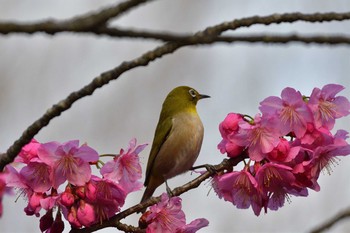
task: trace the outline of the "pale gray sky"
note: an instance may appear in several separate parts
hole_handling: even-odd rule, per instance
[[[215,148],[220,140],[218,125],[230,111],[253,115],[258,112],[259,102],[270,95],[279,95],[284,87],[289,86],[299,90],[307,96],[312,89],[330,83],[343,84],[347,89],[341,93],[350,99],[350,48],[346,46],[334,46],[304,45],[296,43],[286,45],[238,44],[218,44],[211,46],[186,47],[147,66],[125,73],[117,80],[98,90],[94,94],[75,103],[72,108],[54,120],[35,137],[42,142],[56,140],[62,142],[73,139],[79,139],[93,147],[100,153],[117,153],[121,147],[126,147],[130,138],[136,137],[140,143],[151,142],[161,106],[165,96],[173,88],[180,85],[192,86],[202,93],[213,96],[197,104],[205,129],[205,136],[201,153],[196,164],[218,163],[225,157]],[[53,36],[39,33],[34,35],[0,35],[0,129],[0,151],[4,151],[18,138],[25,128],[44,113],[50,106],[91,81],[95,76],[118,65],[124,60],[132,59],[160,44],[159,42],[121,39],[64,33]],[[309,198],[292,197],[292,201],[276,212],[271,211],[256,218],[252,210],[241,210],[228,203],[218,199],[208,183],[203,184],[197,189],[183,195],[183,207],[189,222],[196,218],[205,217],[210,221],[209,227],[202,229],[202,233],[221,232],[306,232],[319,223],[350,205],[350,189],[348,177],[350,158],[344,157],[331,175],[321,175],[320,180],[321,192],[310,191]],[[215,1],[163,0],[150,3],[131,12],[113,23],[118,26],[180,32],[194,32],[207,26],[242,17],[299,11],[305,13],[338,11],[350,11],[350,2],[346,0],[284,1],[221,0]],[[89,0],[63,1],[43,0],[0,0],[0,20],[32,21],[49,18],[65,18],[117,2],[109,0],[97,1]],[[24,216],[25,201],[21,198],[14,204],[15,197],[4,197],[4,213],[0,221],[1,233],[38,232],[39,218]],[[320,24],[301,23],[274,25],[268,27],[256,26],[236,32],[261,32],[346,33],[350,31],[350,22]],[[193,179],[194,175],[187,174],[170,180],[169,185],[175,187]],[[330,232],[350,232],[350,220],[333,227]],[[129,195],[125,208],[139,201],[143,191]],[[336,127],[350,131],[349,117],[340,121]],[[149,145],[141,155],[144,170],[148,159]],[[129,217],[127,223],[137,224],[137,217]],[[155,194],[159,194],[166,189],[162,185]],[[100,232],[115,232],[115,229],[105,229]],[[66,225],[67,233],[70,226]]]

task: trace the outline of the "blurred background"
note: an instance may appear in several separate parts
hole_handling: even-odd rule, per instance
[[[130,139],[135,136],[139,143],[151,143],[163,100],[169,91],[178,85],[190,85],[200,92],[213,97],[198,103],[198,111],[205,127],[205,137],[197,165],[206,163],[215,164],[220,163],[224,157],[216,148],[221,139],[218,129],[219,124],[230,111],[255,115],[258,111],[259,102],[271,95],[279,95],[283,88],[289,86],[301,91],[305,95],[309,95],[314,87],[320,87],[329,83],[339,83],[347,88],[340,94],[350,98],[350,47],[342,45],[334,46],[297,44],[279,45],[236,43],[183,48],[149,65],[126,72],[119,79],[96,91],[93,95],[78,101],[70,109],[54,120],[35,137],[41,142],[56,141],[64,142],[73,139],[86,142],[100,153],[118,153],[121,148],[126,148]],[[134,58],[162,43],[156,41],[136,39],[119,39],[102,36],[62,33],[52,36],[38,33],[33,35],[18,34],[0,35],[0,151],[4,152],[21,134],[27,126],[37,119],[51,106],[88,83],[101,73],[119,65],[122,61]],[[182,195],[187,222],[202,216],[210,221],[210,225],[200,231],[204,233],[217,232],[307,232],[336,213],[350,206],[350,189],[349,180],[350,158],[343,157],[331,175],[324,174],[320,178],[321,192],[310,191],[309,197],[294,197],[279,210],[256,217],[251,209],[245,210],[238,209],[231,204],[217,198],[208,181],[198,188]],[[191,33],[222,22],[249,16],[291,12],[313,13],[318,12],[344,12],[350,10],[350,2],[346,0],[286,1],[221,0],[216,1],[163,0],[153,2],[138,8],[118,19],[112,24],[120,27]],[[64,19],[119,2],[108,0],[60,0],[0,0],[0,21],[9,20],[27,22],[51,18]],[[0,220],[1,233],[28,232],[39,232],[39,218],[26,216],[22,209],[26,206],[23,198],[4,196],[4,215]],[[312,34],[344,34],[350,31],[350,22],[315,23],[299,23],[252,27],[238,30],[234,33],[264,32]],[[189,173],[169,180],[170,188],[181,185],[197,176]],[[336,225],[328,232],[350,232],[350,219]],[[124,209],[139,202],[143,190],[129,195]],[[338,121],[336,128],[350,131],[349,117]],[[150,148],[149,145],[141,155],[142,164],[145,169]],[[125,222],[137,225],[137,215],[128,217]],[[166,189],[162,185],[155,194],[160,194]],[[115,229],[105,229],[100,232],[115,232]],[[70,231],[67,223],[65,232]]]

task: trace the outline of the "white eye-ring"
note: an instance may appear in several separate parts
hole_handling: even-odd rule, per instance
[[[196,96],[196,91],[194,89],[190,89],[189,92],[189,93],[194,99]]]

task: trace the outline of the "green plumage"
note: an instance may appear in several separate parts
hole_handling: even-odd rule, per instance
[[[172,126],[172,120],[170,116],[162,116],[162,113],[159,120],[159,122],[156,129],[154,138],[147,165],[146,176],[144,184],[144,186],[147,186],[149,181],[150,174],[152,167],[152,166],[161,147],[167,138],[171,130]],[[164,118],[166,119],[162,119],[162,117]]]
[[[197,101],[210,96],[200,94],[192,88],[185,86],[181,86],[172,90],[168,95],[164,101],[155,133],[147,165],[146,174],[144,185],[147,187],[143,196],[141,202],[152,196],[155,189],[167,180],[190,169],[198,156],[202,142],[203,136],[203,126],[197,113],[196,108]]]

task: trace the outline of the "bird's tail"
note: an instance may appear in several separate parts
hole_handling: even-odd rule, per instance
[[[140,203],[144,202],[145,201],[151,197],[152,197],[153,194],[156,188],[157,187],[151,186],[147,186],[145,191],[141,199]]]
[[[140,202],[141,203],[145,201],[151,197],[152,197],[152,196],[154,192],[157,187],[151,186],[150,185],[146,187],[146,190],[145,190]],[[146,210],[146,208],[145,208],[141,210],[140,213],[144,213]]]
[[[151,178],[148,183],[140,202],[141,203],[145,201],[151,197],[155,191],[164,181],[163,179],[159,179],[152,177]],[[140,211],[140,212],[144,213],[146,209],[144,209]]]

